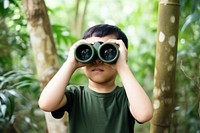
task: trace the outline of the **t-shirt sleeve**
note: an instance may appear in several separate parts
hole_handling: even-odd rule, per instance
[[[71,108],[72,108],[73,100],[73,94],[70,92],[66,92],[65,95],[67,98],[67,102],[64,106],[59,109],[56,110],[52,112],[51,113],[54,118],[58,119],[62,118],[65,112],[65,111],[70,112]]]

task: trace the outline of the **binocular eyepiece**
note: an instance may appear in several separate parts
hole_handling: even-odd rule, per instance
[[[119,54],[118,46],[116,44],[109,42],[104,42],[106,43],[101,42],[97,42],[93,44],[87,43],[83,43],[78,46],[77,47],[75,50],[75,57],[78,62],[85,63],[90,63],[96,60],[96,59],[100,59],[102,62],[109,63],[111,64],[116,62],[118,58]]]

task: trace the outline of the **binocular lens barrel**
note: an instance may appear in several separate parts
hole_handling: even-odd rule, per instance
[[[87,63],[91,61],[93,57],[94,53],[94,48],[90,45],[92,44],[89,44],[85,43],[80,45],[76,48],[75,52],[75,56],[76,60],[82,63]]]
[[[85,50],[84,48],[81,52],[81,56],[79,57],[83,60],[86,60],[90,58],[92,54],[91,50],[87,48]]]
[[[115,44],[107,43],[105,44],[101,46],[100,45],[99,52],[99,56],[102,61],[107,63],[111,63],[115,62],[118,57],[118,48]]]
[[[98,59],[106,63],[115,63],[118,58],[119,54],[119,51],[117,45],[109,42],[104,43],[98,42],[97,42],[94,44],[84,43],[79,45],[75,50],[75,56],[76,60],[82,63],[90,63],[95,60]]]

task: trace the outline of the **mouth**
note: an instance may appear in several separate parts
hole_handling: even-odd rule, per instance
[[[91,70],[94,72],[103,72],[104,70],[100,68],[99,68],[96,67]]]

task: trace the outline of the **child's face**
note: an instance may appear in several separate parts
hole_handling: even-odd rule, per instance
[[[90,80],[97,83],[101,84],[102,83],[110,82],[114,81],[117,74],[117,72],[115,68],[114,69],[113,65],[108,64],[101,62],[103,61],[97,60],[93,62],[94,63],[89,64],[84,67],[84,71],[86,75],[89,79]],[[100,41],[101,42],[105,42],[109,40],[110,39],[116,39],[116,37],[112,35],[108,35],[110,36],[100,37],[91,37],[86,39],[88,42],[93,43]]]

